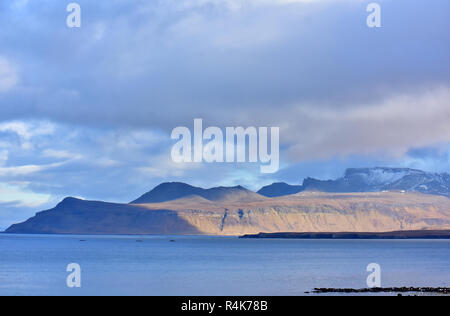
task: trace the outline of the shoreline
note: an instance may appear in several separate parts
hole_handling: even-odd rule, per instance
[[[414,230],[416,231],[401,231],[383,232],[379,233],[375,232],[321,232],[317,233],[313,232],[295,232],[273,233],[269,233],[249,234],[241,236],[238,238],[247,239],[450,239],[450,230],[428,230],[420,231]]]
[[[349,240],[353,239],[380,240],[403,240],[408,239],[439,240],[446,240],[450,239],[450,230],[427,230],[419,231],[415,230],[413,231],[372,232],[287,232],[265,233],[237,235],[221,235],[199,234],[140,234],[132,233],[128,234],[94,233],[12,233],[1,231],[0,236],[57,236],[86,236],[99,237],[106,236],[123,237],[127,236],[132,237],[174,237],[224,237],[242,239],[334,239]]]
[[[342,288],[316,288],[310,293],[316,294],[339,293],[351,294],[352,293],[356,294],[357,293],[424,293],[432,294],[430,293],[448,295],[450,294],[450,287],[390,287],[388,288],[366,288],[362,289]]]

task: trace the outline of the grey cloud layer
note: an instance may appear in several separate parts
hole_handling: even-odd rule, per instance
[[[406,94],[400,94],[379,102],[364,104],[360,106],[351,108],[316,108],[309,106],[300,106],[289,115],[285,121],[288,125],[285,140],[292,144],[290,152],[292,158],[298,160],[308,160],[329,158],[334,156],[369,155],[390,155],[398,158],[407,153],[409,149],[413,148],[444,144],[450,142],[450,90],[446,88],[435,88],[435,89]],[[303,132],[299,135],[295,130],[297,123]]]
[[[289,112],[293,104],[306,102],[318,108],[324,103],[338,107],[365,104],[370,100],[382,100],[391,94],[404,93],[425,87],[449,84],[450,70],[448,31],[450,24],[443,8],[450,6],[444,1],[382,1],[384,29],[374,30],[365,27],[365,3],[360,1],[329,2],[301,2],[284,5],[249,5],[233,10],[233,1],[166,1],[80,1],[83,11],[83,27],[79,30],[66,29],[64,4],[57,1],[35,2],[13,9],[3,2],[1,17],[9,27],[0,30],[1,54],[20,66],[21,85],[12,92],[0,96],[2,104],[0,116],[5,119],[21,117],[41,117],[80,124],[99,124],[157,126],[168,130],[178,125],[185,125],[195,117],[209,119],[215,123],[231,124],[238,118],[246,117],[249,125],[255,125],[251,118],[267,108]]]

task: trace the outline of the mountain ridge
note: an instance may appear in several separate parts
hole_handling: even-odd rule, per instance
[[[165,202],[191,196],[198,196],[210,201],[216,202],[219,201],[241,201],[258,200],[266,198],[241,186],[229,187],[216,187],[208,189],[192,186],[188,184],[180,182],[167,182],[159,185],[152,190],[146,193],[139,198],[131,202],[130,204],[144,204]]]
[[[377,168],[349,168],[343,177],[335,180],[319,180],[311,178],[305,179],[302,186],[294,186],[283,183],[277,183],[264,187],[256,193],[241,186],[205,189],[178,182],[162,183],[133,202],[126,204],[91,201],[70,197],[65,198],[52,209],[40,212],[25,222],[13,225],[5,231],[9,233],[92,234],[188,234],[233,235],[280,232],[377,232],[411,230],[450,229],[450,198],[446,194],[450,178],[449,174],[434,174],[407,168]]]
[[[258,193],[267,197],[282,196],[305,191],[312,191],[342,193],[359,192],[405,191],[410,192],[418,192],[426,194],[439,195],[450,197],[450,175],[447,173],[432,173],[423,171],[416,169],[400,168],[376,167],[374,168],[350,168],[346,170],[343,177],[333,180],[320,180],[308,177],[304,180],[302,185],[291,185],[284,183],[282,186],[278,183],[263,187]],[[279,190],[281,187],[285,190]]]

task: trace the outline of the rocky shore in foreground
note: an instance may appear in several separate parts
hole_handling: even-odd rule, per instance
[[[356,289],[346,288],[348,289],[342,288],[343,289],[335,288],[315,288],[313,293],[317,294],[334,293],[356,294],[357,293],[426,293],[430,294],[432,293],[439,294],[443,294],[447,295],[450,294],[450,288],[446,287],[436,287],[438,288],[430,287],[392,287],[388,288],[374,288]]]
[[[283,233],[267,233],[251,234],[240,236],[240,238],[269,239],[450,239],[450,230],[417,230],[413,231],[398,231],[377,233],[371,232],[340,232],[318,233],[305,232],[303,233],[293,233],[289,232]]]

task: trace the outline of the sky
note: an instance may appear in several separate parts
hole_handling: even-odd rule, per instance
[[[77,0],[81,8],[82,28],[68,28],[66,24],[68,0],[9,0],[0,2],[0,230],[31,216],[38,211],[51,208],[66,196],[127,203],[164,181],[180,181],[204,187],[243,185],[254,190],[278,180],[299,185],[307,176],[325,179],[340,177],[348,167],[394,166],[416,168],[432,172],[450,172],[450,36],[450,2],[446,0],[380,0],[382,28],[368,28],[366,6],[372,1],[350,0]],[[260,174],[259,164],[175,164],[171,159],[171,131],[178,126],[192,127],[195,118],[202,118],[204,126],[280,127],[280,170],[273,174]]]

